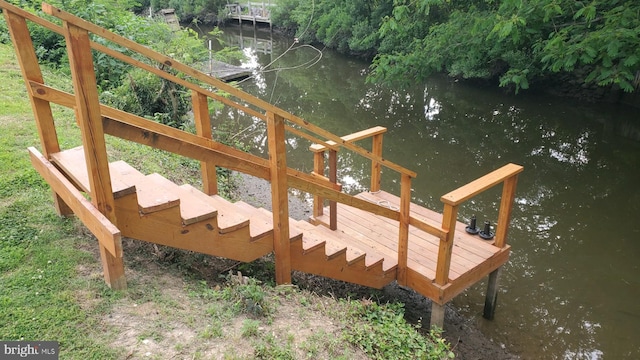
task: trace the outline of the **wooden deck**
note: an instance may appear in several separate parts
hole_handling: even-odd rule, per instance
[[[446,303],[463,290],[505,263],[509,257],[510,247],[499,248],[493,245],[494,241],[486,241],[465,231],[466,224],[457,221],[449,277],[449,285],[439,286],[435,284],[440,239],[411,225],[409,235],[408,264],[410,287],[424,295],[442,303]],[[362,250],[368,254],[374,254],[383,258],[387,267],[398,265],[398,222],[347,205],[337,204],[337,232],[344,234],[349,240],[349,244]],[[400,198],[380,190],[376,193],[364,192],[355,196],[377,204],[397,209],[400,205]],[[442,223],[442,214],[411,203],[411,215],[437,227]],[[329,224],[329,216],[324,215],[314,219],[318,222]],[[329,213],[329,208],[325,208],[325,213]]]
[[[54,205],[60,215],[76,215],[97,238],[106,283],[115,290],[127,287],[121,237],[126,237],[246,262],[271,253],[275,254],[275,277],[278,284],[291,283],[292,269],[380,289],[394,280],[432,299],[431,324],[443,327],[445,303],[485,276],[489,276],[484,316],[492,319],[495,308],[500,268],[509,258],[507,236],[518,176],[524,169],[517,164],[508,164],[442,196],[443,210],[441,214],[411,203],[411,181],[418,175],[409,169],[384,159],[382,144],[386,128],[377,127],[342,136],[335,135],[301,118],[182,63],[47,4],[43,3],[43,12],[61,19],[63,27],[0,0],[30,98],[43,152],[29,148],[33,166],[50,185],[54,193]],[[100,103],[92,55],[95,50],[174,83],[190,94],[196,133],[188,133]],[[122,160],[109,161],[106,134],[201,162],[202,190],[187,184],[178,185],[158,174],[143,174]],[[249,154],[216,141],[212,136],[210,101],[217,101],[265,122],[268,158]],[[70,60],[74,92],[70,93],[45,84],[34,49],[27,21],[64,36]],[[463,231],[466,225],[457,221],[458,209],[465,201],[499,184],[502,188],[494,241],[486,242]],[[272,213],[241,202],[233,204],[218,196],[217,167],[240,172],[270,181]],[[371,161],[371,192],[354,196],[344,193],[337,177],[338,151],[342,148]],[[51,104],[73,109],[81,133],[82,147],[61,149]],[[312,141],[313,170],[310,174],[287,166],[287,147],[288,135]],[[288,189],[296,189],[314,196],[312,223],[289,219]],[[388,175],[399,175],[400,195],[396,196],[380,190],[382,167],[389,169]],[[93,40],[99,37],[137,54],[133,58]],[[173,71],[165,71],[141,61],[141,57],[171,67]],[[371,150],[360,147],[355,142],[372,140]]]
[[[270,9],[272,5],[270,1],[266,2],[252,2],[227,4],[226,7],[228,11],[228,18],[238,20],[241,26],[243,21],[251,21],[255,27],[259,23],[269,24],[270,28],[272,26],[271,17],[271,11]]]

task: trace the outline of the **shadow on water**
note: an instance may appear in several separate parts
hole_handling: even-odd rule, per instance
[[[232,44],[271,44],[268,52],[248,46],[243,49],[248,58],[244,66],[254,68],[254,78],[239,85],[243,89],[337,134],[346,134],[378,125],[389,128],[384,140],[384,157],[418,172],[413,191],[414,201],[441,210],[441,195],[508,162],[524,165],[525,171],[520,178],[509,239],[513,252],[502,276],[496,319],[489,322],[481,318],[484,285],[480,284],[455,299],[454,304],[488,336],[526,358],[565,359],[640,359],[640,264],[640,124],[633,110],[622,106],[583,104],[536,94],[507,95],[498,89],[479,88],[436,77],[424,84],[408,90],[391,89],[365,83],[367,64],[326,50],[292,45],[292,40],[270,36],[268,31],[243,33],[241,41],[238,28],[226,28],[225,41]],[[366,189],[370,163],[340,151],[339,178],[350,192]],[[263,124],[227,109],[220,112],[217,118],[236,121],[243,128],[242,137],[256,153],[267,153]],[[499,193],[494,192],[465,204],[459,213],[462,221],[473,215],[496,222]],[[310,172],[312,164],[307,142],[292,137],[289,141],[290,166]],[[399,176],[386,170],[383,175],[383,189],[398,193]]]

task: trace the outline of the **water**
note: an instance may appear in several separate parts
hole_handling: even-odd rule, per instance
[[[454,304],[490,338],[525,358],[562,359],[640,359],[640,124],[633,109],[607,105],[582,104],[538,94],[506,95],[499,89],[482,88],[437,77],[408,90],[395,90],[364,83],[368,64],[327,50],[293,46],[284,56],[279,56],[292,46],[292,39],[270,38],[268,32],[255,34],[252,30],[242,35],[248,67],[268,66],[253,79],[240,84],[241,88],[340,135],[379,125],[389,128],[384,138],[384,157],[417,172],[413,185],[414,201],[441,210],[440,196],[508,162],[515,162],[526,167],[519,180],[509,239],[513,251],[510,261],[504,268],[495,321],[481,319],[485,285],[480,283],[455,299]],[[349,192],[367,188],[370,163],[341,150],[338,176]],[[496,220],[499,193],[494,191],[464,205],[459,212],[461,220],[476,214],[480,220]],[[263,125],[229,112],[244,131],[235,138],[246,140],[255,153],[266,153]],[[289,141],[290,165],[304,171],[311,171],[312,157],[306,150],[308,143],[293,138]],[[384,170],[382,188],[398,194],[399,174]],[[240,43],[238,28],[226,28],[225,34],[227,43]]]

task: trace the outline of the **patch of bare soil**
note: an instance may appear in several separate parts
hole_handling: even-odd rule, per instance
[[[256,316],[250,313],[233,313],[234,300],[211,296],[212,292],[220,293],[226,285],[237,286],[248,280],[242,275],[228,275],[231,268],[236,273],[237,262],[154,245],[125,238],[124,247],[128,287],[99,319],[100,327],[107,335],[111,347],[121,352],[123,359],[237,359],[272,358],[286,355],[298,359],[333,359],[339,357],[351,359],[368,359],[363,353],[342,340],[341,335],[344,326],[336,315],[340,313],[332,299],[305,291],[291,291],[291,287],[264,287],[273,291],[265,294],[265,303],[271,311],[267,316]],[[102,281],[102,270],[96,244],[90,240],[82,243],[83,248],[95,256],[95,263],[78,266],[77,272],[80,277],[92,282]],[[97,289],[88,288],[75,293],[82,310],[91,311],[103,301]]]

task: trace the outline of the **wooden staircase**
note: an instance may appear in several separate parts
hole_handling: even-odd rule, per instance
[[[124,236],[157,244],[248,262],[273,252],[273,214],[264,208],[256,208],[242,201],[232,203],[217,195],[208,195],[188,184],[178,185],[156,173],[145,175],[123,161],[116,161],[109,164],[114,197],[116,201],[116,215],[118,226]],[[350,235],[341,235],[321,225],[317,226],[305,221],[290,220],[290,238],[292,269],[377,288],[382,287],[395,279],[397,261],[391,258],[386,259],[372,248],[364,250],[354,245]],[[52,162],[67,178],[71,179],[79,191],[88,192],[89,183],[83,147],[76,147],[52,155]]]

